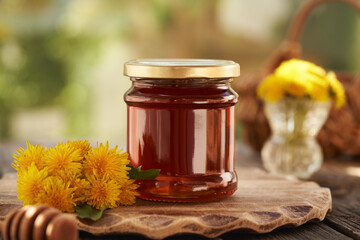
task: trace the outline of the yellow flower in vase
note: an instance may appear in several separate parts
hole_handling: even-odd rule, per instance
[[[310,62],[297,59],[290,59],[292,60],[285,61],[271,74],[262,81],[258,87],[257,92],[258,96],[268,102],[275,102],[280,100],[285,97],[302,98],[309,98],[315,101],[321,102],[325,102],[330,100],[334,100],[336,108],[345,105],[345,94],[341,83],[337,80],[336,75],[332,72],[327,73],[324,69]]]
[[[300,178],[308,178],[313,173],[319,169],[323,160],[321,148],[316,141],[315,136],[325,122],[328,116],[332,100],[337,108],[345,104],[345,94],[342,85],[336,78],[335,74],[331,72],[327,73],[324,69],[310,62],[297,59],[293,59],[285,61],[258,86],[258,96],[265,101],[265,114],[269,121],[272,133],[270,138],[264,145],[261,152],[263,164],[268,171],[279,174],[288,174],[296,176]]]
[[[304,84],[306,85],[308,81],[312,82],[316,82],[320,83],[326,75],[326,71],[322,68],[310,62],[298,59],[290,59],[292,60],[285,61],[274,71],[274,75],[281,78],[286,79],[289,81],[293,81]]]
[[[326,102],[330,100],[331,100],[330,93],[328,89],[318,85],[313,84],[312,89],[310,92],[310,98],[316,101],[321,102]]]
[[[285,91],[284,93],[283,87],[278,87],[281,86],[283,83],[282,79],[275,78],[272,74],[263,81],[261,85],[259,85],[257,92],[258,96],[265,99],[266,101],[271,102],[275,102],[284,97]]]
[[[346,98],[344,89],[342,85],[337,79],[335,73],[331,71],[327,75],[327,79],[329,82],[330,87],[331,91],[331,94],[334,95],[335,101],[335,106],[339,108],[339,107],[343,106],[346,102]]]
[[[297,97],[302,97],[306,96],[309,87],[307,83],[306,85],[306,82],[294,81],[289,81],[285,80],[284,83],[284,92],[289,95],[291,95]]]

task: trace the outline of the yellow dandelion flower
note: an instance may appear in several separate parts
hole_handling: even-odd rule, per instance
[[[331,93],[334,95],[335,99],[335,105],[338,109],[346,103],[346,97],[344,89],[341,83],[336,77],[335,73],[333,72],[329,72],[327,76],[327,79],[330,85]]]
[[[277,78],[273,75],[269,75],[259,86],[257,91],[257,95],[262,98],[269,102],[275,102],[282,98],[284,95],[283,85],[282,87],[283,82],[281,78]]]
[[[54,148],[50,148],[48,151],[48,155],[45,159],[45,162],[49,170],[49,173],[55,175],[59,173],[61,171],[67,171],[71,173],[76,175],[81,173],[81,163],[82,158],[80,155],[80,150],[75,150],[74,152],[74,149],[68,145],[64,144],[59,144]]]
[[[90,189],[90,182],[85,179],[80,179],[78,178],[73,181],[71,185],[75,189],[74,194],[74,198],[76,199],[76,203],[79,205],[85,203],[89,196],[88,196]]]
[[[124,184],[128,177],[128,170],[131,170],[125,165],[129,164],[128,156],[127,152],[121,153],[122,149],[117,151],[117,145],[113,149],[109,149],[109,143],[107,142],[105,147],[102,143],[97,147],[91,150],[85,159],[83,168],[86,175],[90,175],[94,174],[101,179],[106,174],[112,179],[116,180],[120,185]]]
[[[124,205],[126,206],[135,204],[136,195],[137,196],[140,194],[135,190],[138,188],[137,184],[133,183],[136,181],[134,180],[129,180],[122,186],[121,191],[119,198],[118,205]]]
[[[326,75],[322,75],[308,74],[306,77],[305,81],[308,82],[309,86],[314,86],[324,88],[324,89],[328,89],[329,87],[329,83],[326,78]],[[310,71],[309,73],[311,73]]]
[[[297,97],[302,97],[306,96],[309,91],[309,84],[308,86],[307,82],[295,81],[286,81],[284,85],[284,91],[288,94]]]
[[[58,177],[51,177],[53,176],[46,178],[44,190],[45,188],[45,191],[39,197],[41,203],[54,207],[64,212],[68,212],[70,213],[74,212],[74,208],[76,204],[76,199],[73,198],[74,192],[74,188],[70,188],[70,183],[65,183]]]
[[[274,73],[275,77],[284,79],[284,91],[288,94],[292,96],[299,97],[304,97],[308,95],[312,92],[314,86],[319,86],[325,88],[327,87],[327,83],[324,78],[325,78],[326,74],[325,70],[318,66],[310,62],[298,59],[290,59],[292,60],[285,61],[276,69]]]
[[[46,179],[48,175],[47,168],[40,170],[37,169],[35,162],[32,162],[32,163],[28,169],[21,172],[22,173],[18,176],[17,185],[17,191],[18,199],[23,201],[25,206],[26,205],[36,204],[40,203],[38,198],[40,194],[44,192],[45,180]]]
[[[68,145],[76,150],[80,149],[80,155],[81,157],[85,157],[85,155],[89,152],[91,148],[90,143],[86,140],[80,140],[76,141],[67,141],[67,145]]]
[[[322,68],[310,62],[297,59],[290,59],[292,60],[285,61],[269,76],[258,86],[258,96],[266,101],[271,102],[277,101],[284,96],[291,96],[300,98],[309,97],[314,100],[323,102],[328,101],[334,98],[337,107],[342,106],[345,102],[345,94],[342,85],[336,78],[335,73],[328,73]]]
[[[46,152],[47,154],[47,149],[42,146],[37,145],[35,146],[31,145],[28,141],[27,144],[27,148],[25,151],[22,147],[17,150],[18,155],[14,154],[12,156],[16,159],[12,165],[12,167],[18,171],[24,170],[27,171],[30,166],[31,166],[33,162],[38,170],[39,170],[43,169],[45,165],[44,160]]]
[[[88,196],[87,203],[91,206],[95,207],[97,209],[101,209],[101,207],[106,206],[110,208],[117,207],[117,202],[119,199],[120,192],[120,187],[118,183],[114,180],[109,179],[109,178],[106,173],[104,176],[99,178],[95,175],[91,175],[87,176],[88,179],[91,185]]]
[[[318,82],[318,84],[324,83],[324,79],[326,75],[326,71],[322,68],[310,62],[298,59],[290,59],[292,60],[285,61],[281,63],[279,67],[275,70],[274,74],[278,77],[286,79],[293,81],[294,79],[298,82],[305,82],[310,80],[313,81]]]
[[[65,183],[70,182],[72,184],[75,180],[76,179],[81,177],[81,172],[74,172],[65,170],[61,170],[57,172],[56,172],[55,176],[59,177]]]
[[[69,183],[70,188],[74,188],[74,199],[76,199],[76,203],[80,203],[79,204],[83,203],[86,199],[87,190],[89,189],[90,185],[90,184],[87,180],[82,178],[80,174],[74,174],[71,172],[62,170],[57,173],[56,176],[60,178],[65,184]]]
[[[323,102],[325,102],[331,100],[330,94],[329,92],[329,88],[327,87],[325,88],[317,85],[313,85],[312,88],[311,92],[309,93],[310,97],[316,101]]]

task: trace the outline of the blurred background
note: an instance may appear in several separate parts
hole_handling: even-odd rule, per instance
[[[242,73],[255,73],[263,67],[269,57],[284,39],[291,19],[302,0],[160,0],[139,0],[135,1],[117,0],[0,0],[0,141],[62,141],[68,139],[89,139],[93,141],[110,141],[122,144],[126,141],[126,106],[123,100],[123,95],[130,86],[130,80],[123,76],[123,63],[131,59],[142,58],[200,58],[229,59],[240,63]],[[306,27],[302,40],[306,57],[327,68],[341,71],[360,72],[360,43],[360,22],[354,10],[342,4],[333,3],[317,9],[311,17]]]

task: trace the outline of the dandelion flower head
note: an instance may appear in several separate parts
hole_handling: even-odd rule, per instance
[[[127,166],[129,163],[128,156],[127,152],[121,153],[122,149],[118,150],[116,145],[113,149],[109,149],[109,143],[107,142],[105,146],[101,144],[97,147],[91,150],[87,156],[84,162],[84,171],[85,175],[90,175],[94,174],[101,179],[106,173],[111,180],[112,179],[116,180],[119,184],[123,184],[127,181],[128,177],[128,170],[131,170]]]
[[[336,107],[340,107],[345,104],[345,96],[343,86],[337,79],[335,74],[331,72],[327,73],[324,69],[310,62],[298,59],[291,59],[280,64],[280,66],[271,74],[262,81],[258,87],[257,92],[258,96],[268,102],[275,102],[286,96],[299,98],[308,97],[319,102],[325,102],[333,99]]]
[[[127,206],[135,204],[136,196],[140,195],[139,194],[136,190],[138,186],[138,185],[134,183],[136,181],[131,179],[130,179],[122,186],[120,196],[119,194],[119,198],[118,205],[123,205]]]
[[[64,212],[68,212],[70,213],[74,212],[74,208],[76,204],[76,199],[73,198],[74,192],[74,188],[70,188],[70,183],[65,183],[58,177],[51,176],[46,179],[45,184],[44,190],[45,190],[39,197],[40,202],[44,204],[47,204],[56,208]]]
[[[45,159],[46,166],[48,167],[50,175],[51,174],[56,175],[58,172],[63,171],[68,171],[73,174],[80,174],[81,172],[81,163],[82,158],[80,155],[80,150],[73,150],[75,149],[66,144],[59,144],[54,148],[50,148],[48,151],[48,155]]]
[[[30,166],[34,163],[36,167],[36,168],[40,170],[44,168],[45,164],[44,159],[47,153],[47,149],[42,146],[38,145],[34,146],[27,142],[27,148],[25,151],[22,147],[17,150],[18,155],[14,154],[12,156],[16,159],[12,165],[13,168],[19,172],[23,170],[27,171]]]
[[[84,158],[87,153],[91,150],[91,147],[89,141],[85,140],[78,140],[76,141],[67,141],[67,145],[68,145],[76,150],[80,150],[80,156]]]
[[[96,208],[96,209],[100,209],[104,206],[108,206],[110,208],[117,207],[117,201],[119,200],[120,188],[119,184],[114,180],[110,180],[107,174],[106,173],[103,177],[99,177],[92,175],[87,176],[88,179],[91,185],[90,187],[90,191],[89,191],[87,204]]]
[[[137,187],[134,181],[129,179],[129,165],[128,154],[117,147],[110,148],[107,141],[105,145],[101,143],[96,147],[92,148],[87,140],[82,141],[67,141],[67,144],[61,143],[48,149],[38,145],[34,146],[27,142],[27,149],[19,148],[13,156],[15,160],[12,166],[18,171],[17,190],[18,199],[23,201],[24,205],[42,204],[46,204],[56,208],[62,211],[71,213],[75,211],[75,206],[81,207],[88,205],[93,208],[100,209],[104,207],[113,208],[122,205],[131,205],[135,203],[135,199],[138,194],[136,191]]]
[[[57,173],[56,176],[60,178],[64,183],[69,184],[70,188],[74,188],[74,199],[77,199],[76,202],[78,204],[84,203],[87,197],[88,190],[90,186],[90,184],[84,177],[83,179],[81,174],[74,174],[69,171],[66,171],[62,170]]]
[[[19,200],[23,200],[24,204],[25,205],[36,204],[40,203],[39,199],[39,195],[44,192],[45,182],[45,180],[48,176],[47,168],[41,169],[43,170],[38,170],[34,162],[33,162],[28,169],[21,172],[21,175],[18,176],[17,185],[17,192],[18,198]]]
[[[335,99],[335,106],[338,108],[342,106],[346,103],[346,97],[344,89],[341,83],[338,81],[334,72],[330,72],[327,74],[327,78],[329,82],[331,90],[331,94],[334,95]]]
[[[81,204],[85,203],[89,196],[90,184],[89,180],[77,178],[69,185],[75,189],[74,194],[74,198],[75,198],[77,203],[80,204]]]

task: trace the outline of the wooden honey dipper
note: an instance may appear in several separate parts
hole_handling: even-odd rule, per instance
[[[0,227],[4,240],[78,240],[78,232],[77,225],[71,217],[52,207],[44,205],[38,205],[36,206],[26,206],[19,209],[15,210],[8,214],[3,222],[1,222],[1,227]]]

